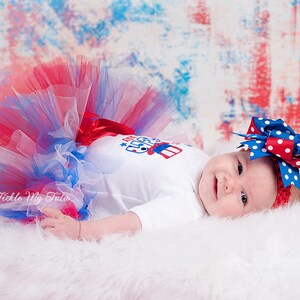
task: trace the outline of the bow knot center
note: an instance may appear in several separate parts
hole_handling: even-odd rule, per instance
[[[280,138],[268,137],[266,143],[266,149],[270,152],[279,157],[287,161],[291,161],[292,159],[293,154],[294,142],[293,140],[288,140]]]

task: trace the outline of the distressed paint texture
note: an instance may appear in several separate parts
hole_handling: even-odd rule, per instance
[[[130,68],[131,71],[142,74],[156,86],[172,97],[180,117],[176,120],[194,142],[208,150],[212,148],[218,140],[231,139],[230,130],[245,131],[250,115],[270,116],[274,118],[283,117],[286,121],[300,130],[300,35],[300,0],[279,0],[275,1],[261,0],[196,0],[110,0],[102,1],[50,0],[46,1],[38,0],[25,1],[17,0],[0,1],[0,54],[2,59],[0,77],[0,97],[7,93],[11,84],[22,90],[18,85],[22,73],[36,63],[49,60],[55,56],[83,54],[89,57],[104,57],[112,67]]]

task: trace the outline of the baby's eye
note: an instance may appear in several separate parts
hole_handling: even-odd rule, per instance
[[[243,171],[243,167],[241,163],[239,161],[238,164],[238,174],[241,175]]]
[[[247,195],[241,191],[241,200],[244,206],[247,204],[248,200]]]

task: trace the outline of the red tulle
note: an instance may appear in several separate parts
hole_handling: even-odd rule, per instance
[[[57,58],[47,63],[40,64],[24,75],[24,84],[18,86],[10,91],[5,99],[0,100],[0,192],[10,195],[18,193],[26,199],[27,191],[44,195],[48,192],[56,192],[69,195],[72,202],[63,207],[60,202],[42,203],[31,211],[37,211],[36,218],[41,219],[39,208],[50,205],[75,218],[80,218],[79,211],[84,215],[85,196],[98,193],[96,183],[101,174],[100,170],[93,169],[85,160],[84,154],[78,155],[77,150],[82,145],[88,146],[95,140],[108,135],[113,136],[118,134],[133,135],[157,136],[172,120],[174,105],[170,98],[141,82],[133,80],[129,73],[124,79],[119,71],[115,73],[106,67],[99,59],[91,60],[78,56],[74,62],[69,58]],[[28,207],[25,199],[16,209],[16,203],[11,203],[11,212],[26,211]],[[7,202],[0,198],[0,215],[6,208]],[[25,222],[30,222],[35,219],[29,210]]]

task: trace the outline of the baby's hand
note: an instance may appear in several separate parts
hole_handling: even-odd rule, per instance
[[[42,209],[42,213],[44,213],[47,217],[40,222],[41,227],[48,232],[57,236],[58,237],[66,237],[74,240],[79,238],[80,227],[80,223],[69,216],[62,214],[61,211],[55,208],[51,208],[47,207]]]

